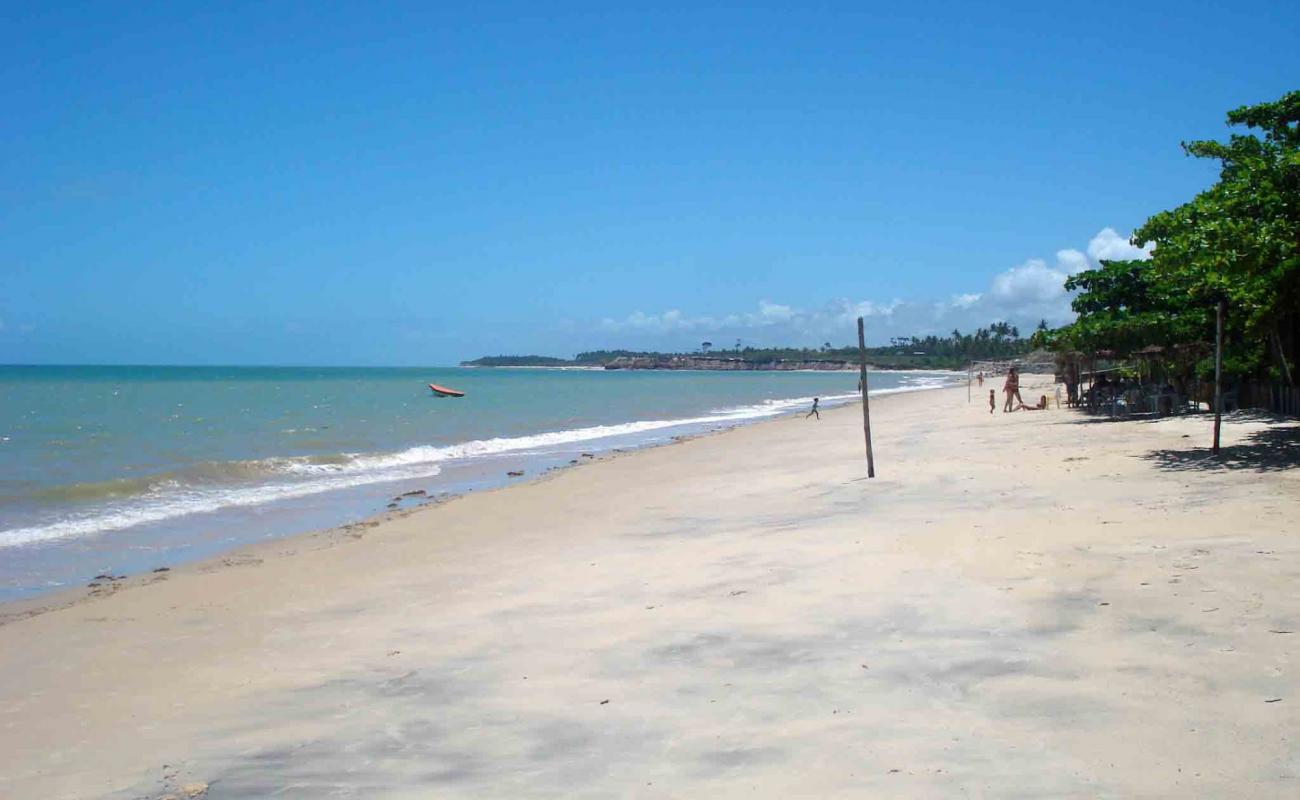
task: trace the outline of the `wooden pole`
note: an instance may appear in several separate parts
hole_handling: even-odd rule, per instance
[[[860,359],[860,389],[861,389],[868,478],[875,478],[871,433],[868,394],[867,359],[865,342],[863,317],[858,317],[857,325]]]
[[[1220,451],[1220,440],[1222,405],[1222,380],[1221,376],[1222,366],[1223,333],[1224,319],[1224,301],[1220,299],[1216,311],[1216,339],[1215,362],[1215,390],[1214,394],[1215,412],[1212,452],[1217,455]]]

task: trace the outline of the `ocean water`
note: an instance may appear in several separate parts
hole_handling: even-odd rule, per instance
[[[817,395],[827,407],[854,397],[856,372],[663,372],[544,369],[100,367],[0,367],[0,600],[82,583],[97,573],[123,574],[207,556],[252,541],[349,522],[382,511],[401,493],[421,489],[430,497],[502,484],[509,469],[535,473],[602,451],[658,444],[678,436],[804,410]],[[954,379],[937,373],[878,372],[871,375],[873,394],[922,389]],[[434,398],[427,385],[430,381],[464,390],[465,399]],[[425,499],[402,498],[404,506]]]

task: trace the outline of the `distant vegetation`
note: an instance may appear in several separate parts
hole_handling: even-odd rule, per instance
[[[509,356],[505,355],[481,357],[472,361],[462,362],[462,366],[502,367],[507,366],[541,366],[550,367],[575,365],[573,361],[566,359],[546,356],[532,355]]]
[[[889,346],[867,347],[868,360],[873,366],[896,369],[961,369],[972,361],[1010,359],[1025,355],[1030,351],[1030,339],[1021,337],[1019,329],[1005,322],[997,322],[966,335],[957,330],[946,336],[907,337],[891,339]],[[579,353],[572,360],[539,356],[493,356],[462,362],[466,366],[583,366],[599,367],[621,357],[663,358],[706,355],[712,358],[729,358],[752,362],[791,361],[858,361],[857,346],[834,347],[828,341],[818,348],[773,347],[763,348],[737,345],[734,349],[720,349],[704,341],[699,350],[691,353],[673,353],[625,350],[596,350]],[[1039,330],[1046,330],[1044,322],[1039,324]]]

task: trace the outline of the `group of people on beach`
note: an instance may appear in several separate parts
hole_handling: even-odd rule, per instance
[[[1025,404],[1021,396],[1018,368],[1013,366],[1009,369],[1003,388],[1005,399],[1002,411],[1006,413],[1018,410],[1030,411],[1047,409],[1047,395],[1041,395],[1037,404],[1032,406]],[[996,411],[996,391],[990,388],[989,397],[989,403],[990,415]],[[984,382],[984,375],[981,371],[978,376],[978,383],[981,388]]]
[[[1006,396],[1003,408],[1004,413],[1020,410],[1030,411],[1047,409],[1047,395],[1041,395],[1037,405],[1032,406],[1025,404],[1020,394],[1019,377],[1018,368],[1013,366],[1009,370],[1004,384],[1003,391]],[[815,416],[820,420],[819,405],[819,398],[814,397],[810,412],[806,414],[805,419]],[[990,389],[989,396],[989,403],[990,415],[996,411],[996,399],[995,390]],[[982,388],[984,381],[984,375],[982,371],[977,376],[978,385]]]

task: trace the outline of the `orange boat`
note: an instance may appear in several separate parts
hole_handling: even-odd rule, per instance
[[[464,392],[435,384],[430,383],[428,386],[436,396],[443,397],[464,397]]]

